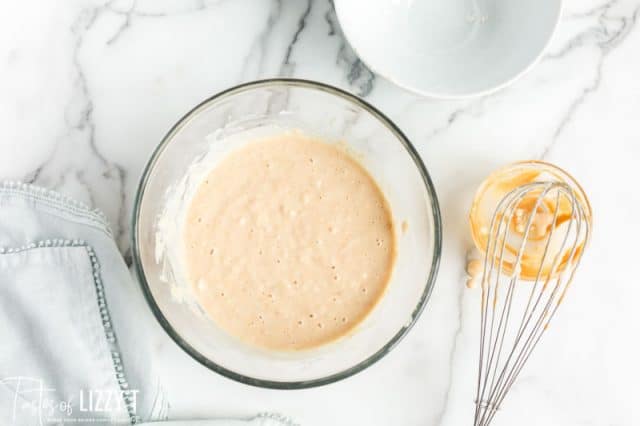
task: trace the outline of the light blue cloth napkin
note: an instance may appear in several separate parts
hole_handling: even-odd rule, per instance
[[[149,355],[145,321],[137,321],[136,315],[148,309],[134,284],[114,241],[105,217],[87,206],[48,190],[20,183],[0,183],[0,425],[85,424],[132,424],[164,420],[169,416],[167,398],[153,371],[153,361]],[[251,425],[270,426],[294,423],[271,415],[262,415],[248,421],[229,420],[199,421],[193,424],[202,426]],[[188,422],[169,422],[165,425],[192,424]]]

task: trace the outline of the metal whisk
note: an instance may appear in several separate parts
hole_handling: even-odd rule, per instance
[[[590,235],[590,213],[570,186],[562,182],[535,182],[520,186],[508,193],[499,203],[492,217],[487,236],[482,282],[479,367],[476,393],[474,426],[485,426],[490,424],[509,390],[552,320],[570,285]],[[545,215],[546,221],[541,226],[535,214]],[[534,245],[538,250],[535,256],[530,255]],[[524,212],[523,205],[528,207]]]

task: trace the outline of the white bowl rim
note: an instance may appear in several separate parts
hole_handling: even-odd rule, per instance
[[[401,82],[387,74],[381,72],[361,55],[356,46],[352,43],[345,27],[341,26],[345,41],[347,41],[360,60],[369,68],[378,75],[389,81],[395,85],[411,93],[434,99],[447,100],[463,100],[490,95],[513,84],[527,73],[539,62],[553,40],[557,32],[558,27],[564,11],[565,4],[565,0],[556,0],[558,3],[558,10],[552,30],[550,32],[544,45],[540,50],[524,68],[510,78],[503,82],[487,89],[461,94],[442,93],[419,89]],[[352,1],[350,0],[334,0],[334,9],[339,22],[341,22],[339,8],[339,4],[343,1]]]

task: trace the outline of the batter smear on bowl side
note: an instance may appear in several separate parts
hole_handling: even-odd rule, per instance
[[[271,350],[296,350],[312,348],[344,336],[364,319],[384,294],[395,261],[396,243],[391,211],[382,191],[364,168],[341,148],[317,140],[298,132],[287,132],[277,136],[251,142],[232,152],[212,169],[199,185],[187,211],[183,239],[187,277],[201,306],[219,327],[247,344]]]

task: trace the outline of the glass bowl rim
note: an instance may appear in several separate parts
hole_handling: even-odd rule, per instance
[[[442,225],[439,204],[433,183],[419,154],[406,136],[389,118],[368,102],[346,91],[327,84],[310,80],[290,78],[272,78],[243,83],[222,91],[204,100],[188,111],[172,126],[153,151],[143,170],[136,191],[132,213],[131,236],[132,259],[137,278],[146,302],[163,329],[176,344],[196,361],[213,371],[232,380],[257,387],[273,389],[304,389],[333,383],[354,375],[372,365],[389,353],[409,331],[417,321],[432,293],[440,262],[442,247]],[[238,373],[214,362],[191,346],[173,327],[166,318],[156,302],[146,279],[138,247],[138,227],[141,205],[150,175],[166,146],[172,141],[175,134],[203,109],[213,103],[237,94],[260,88],[274,87],[283,85],[320,91],[343,99],[366,111],[380,121],[396,138],[403,146],[412,159],[420,174],[430,199],[434,226],[433,234],[434,244],[430,271],[423,291],[411,315],[411,320],[393,335],[389,341],[364,360],[341,371],[323,377],[306,380],[286,381],[259,379]]]
[[[588,226],[593,227],[593,214],[590,201],[584,189],[575,177],[563,168],[549,162],[541,160],[521,160],[506,164],[492,171],[484,179],[476,189],[472,201],[472,206],[475,205],[477,200],[486,186],[489,180],[494,177],[517,168],[530,166],[550,169],[562,177],[568,183],[581,199],[584,203],[585,212],[588,217]],[[468,219],[470,232],[475,248],[483,254],[485,249],[477,230],[475,227],[472,219],[473,209],[469,211]],[[592,234],[589,233],[585,242],[585,247],[590,242]]]

